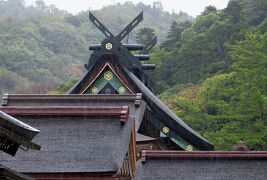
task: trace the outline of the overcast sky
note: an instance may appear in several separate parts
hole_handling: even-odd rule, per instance
[[[179,12],[181,10],[188,13],[189,15],[194,16],[198,15],[204,10],[206,6],[211,5],[212,5],[218,8],[218,9],[222,9],[226,7],[229,0],[161,0],[164,10],[171,12],[172,12],[173,9],[175,12]],[[89,8],[94,10],[99,9],[104,6],[120,2],[121,3],[128,1],[126,0],[43,0],[47,5],[51,5],[51,4],[55,5],[60,9],[64,9],[74,14],[83,10],[88,10]],[[132,0],[132,2],[137,3],[141,1],[142,2],[146,4],[151,4],[157,0]],[[26,4],[27,5],[32,4],[36,1],[34,0],[25,0]]]

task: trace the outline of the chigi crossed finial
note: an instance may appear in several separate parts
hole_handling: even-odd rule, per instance
[[[98,19],[89,11],[89,19],[106,37],[101,44],[94,45],[89,47],[89,50],[93,50],[94,52],[90,58],[88,64],[85,65],[85,68],[88,70],[99,58],[105,54],[111,53],[116,56],[119,61],[128,69],[135,73],[141,79],[140,73],[144,70],[153,70],[156,66],[153,64],[143,64],[139,61],[144,61],[149,60],[150,56],[146,54],[155,46],[157,40],[156,36],[152,38],[150,42],[146,45],[138,44],[122,44],[121,42],[143,19],[143,12],[139,13],[117,36],[114,36],[110,30]],[[129,51],[136,51],[140,51],[140,54],[133,54]],[[143,73],[142,74],[143,77]]]
[[[142,11],[139,15],[134,18],[123,30],[116,36],[116,40],[119,41],[120,41],[126,37],[143,19],[143,13]],[[96,17],[90,12],[89,13],[89,19],[104,35],[108,38],[115,38],[115,37]]]

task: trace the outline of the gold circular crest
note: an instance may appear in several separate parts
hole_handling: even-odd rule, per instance
[[[98,90],[98,88],[97,87],[93,87],[92,89],[92,93],[96,94]]]
[[[119,89],[119,93],[121,94],[125,93],[125,87],[121,86]]]
[[[104,73],[104,78],[107,80],[111,80],[113,77],[113,73],[110,71],[108,71]]]
[[[111,43],[107,43],[105,46],[107,50],[111,50],[113,46]]]
[[[169,128],[167,127],[163,127],[163,133],[167,134],[169,132]]]
[[[188,151],[192,151],[193,150],[193,146],[189,144],[188,146],[187,144],[186,150]]]

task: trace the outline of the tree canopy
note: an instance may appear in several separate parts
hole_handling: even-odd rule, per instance
[[[173,47],[170,51],[160,51],[166,54],[161,56],[167,58],[161,66],[162,70],[157,70],[164,76],[164,70],[168,71],[174,67],[172,72],[171,81],[166,81],[171,88],[161,94],[161,98],[185,121],[196,130],[202,134],[214,144],[217,150],[233,150],[234,144],[241,140],[245,142],[251,150],[267,150],[267,108],[266,104],[267,86],[267,39],[266,18],[258,22],[251,22],[251,18],[247,18],[244,14],[247,10],[246,8],[256,8],[252,5],[256,5],[261,1],[246,1],[251,7],[240,1],[230,1],[227,8],[218,12],[205,10],[196,20],[193,25],[182,32],[182,45]],[[257,18],[261,11],[255,11],[249,15]]]

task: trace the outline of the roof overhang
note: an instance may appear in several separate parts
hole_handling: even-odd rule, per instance
[[[20,180],[32,180],[34,179],[30,177],[15,171],[1,165],[0,166],[0,179],[5,179],[10,180],[8,179],[13,180],[11,179]]]
[[[36,144],[32,142],[31,141],[35,135],[39,133],[40,131],[26,124],[7,114],[1,111],[0,112],[0,150],[1,150],[9,154],[14,156],[18,150],[19,146],[23,146],[30,149],[36,150],[40,150],[41,146]]]

